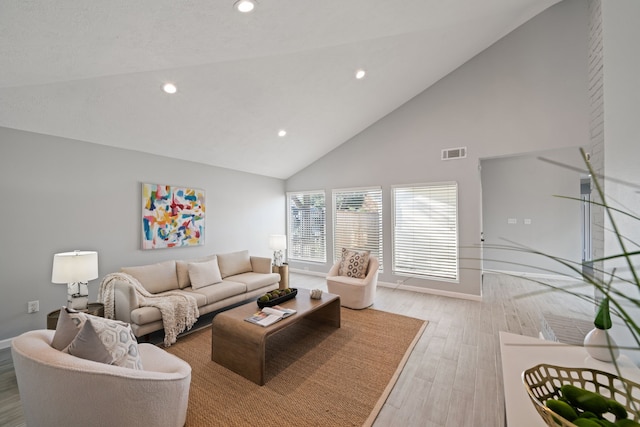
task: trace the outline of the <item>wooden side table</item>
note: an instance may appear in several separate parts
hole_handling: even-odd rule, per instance
[[[104,317],[104,304],[96,302],[94,303],[89,303],[88,308],[85,312],[95,316]],[[51,312],[47,315],[47,329],[54,330],[56,329],[57,324],[60,312],[60,310],[56,310]]]
[[[285,289],[289,287],[289,268],[288,264],[284,264],[280,266],[273,265],[272,268],[272,272],[275,273],[279,273],[281,277],[279,284],[279,289]]]

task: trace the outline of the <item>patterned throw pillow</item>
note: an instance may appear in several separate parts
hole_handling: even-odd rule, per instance
[[[63,351],[74,356],[103,363],[141,370],[143,369],[137,341],[128,323],[91,316],[86,321],[72,342]]]
[[[339,268],[339,275],[361,279],[365,279],[369,261],[370,251],[363,251],[349,250],[343,247],[341,262]]]
[[[54,336],[51,345],[54,348],[61,351],[67,347],[71,343],[86,321],[88,314],[76,311],[63,306],[60,311]]]

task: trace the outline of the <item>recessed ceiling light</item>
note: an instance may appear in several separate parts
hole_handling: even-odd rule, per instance
[[[177,92],[177,88],[174,84],[170,83],[167,83],[163,85],[163,91],[169,94],[173,94]]]
[[[255,1],[251,0],[238,0],[234,5],[235,9],[240,12],[245,13],[251,12],[255,7]]]
[[[283,137],[286,136],[287,133],[286,130],[282,129],[278,131],[278,135],[279,137]]]
[[[365,70],[361,69],[358,69],[355,74],[356,79],[360,79],[364,78],[366,74]]]

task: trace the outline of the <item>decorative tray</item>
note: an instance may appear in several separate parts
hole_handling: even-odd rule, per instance
[[[257,304],[259,308],[267,307],[271,307],[282,303],[288,300],[295,298],[298,292],[296,288],[291,288],[291,292],[288,294],[272,299],[268,301],[262,302],[258,300]]]
[[[549,427],[576,427],[576,425],[550,410],[545,404],[547,399],[557,399],[560,395],[560,388],[565,384],[570,384],[599,394],[608,399],[614,399],[627,409],[629,418],[637,421],[640,414],[636,412],[640,405],[640,384],[621,378],[616,375],[594,369],[561,367],[547,364],[541,364],[524,371],[522,377],[526,390],[535,408]]]

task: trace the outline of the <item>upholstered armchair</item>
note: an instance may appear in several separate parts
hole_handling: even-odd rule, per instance
[[[72,426],[155,426],[176,427],[185,425],[191,376],[191,368],[188,363],[154,345],[143,343],[138,346],[144,370],[138,370],[96,362],[79,358],[55,349],[51,345],[55,330],[33,330],[16,337],[12,342],[12,354],[21,401],[27,426],[67,427]]]
[[[354,309],[362,309],[371,306],[375,299],[378,276],[379,262],[376,257],[370,256],[365,278],[361,279],[344,276],[339,276],[340,261],[336,262],[327,274],[327,287],[329,292],[339,295],[342,306]]]

